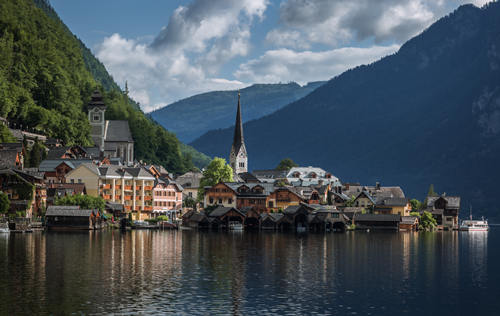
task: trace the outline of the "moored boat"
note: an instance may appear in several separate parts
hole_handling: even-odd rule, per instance
[[[483,219],[481,220],[475,220],[469,219],[471,220],[463,220],[460,226],[460,230],[463,231],[488,231],[489,229],[488,221]]]
[[[0,233],[8,233],[10,232],[8,224],[8,222],[4,223],[0,223]]]
[[[235,221],[233,222],[229,222],[229,229],[235,231],[242,231],[243,229],[243,225],[239,222]]]

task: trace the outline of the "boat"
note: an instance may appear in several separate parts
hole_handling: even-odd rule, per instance
[[[243,226],[240,222],[234,221],[230,222],[229,223],[229,229],[235,231],[241,231],[243,230]]]
[[[6,223],[0,223],[0,233],[9,233],[10,231],[9,229],[8,222]]]
[[[488,221],[483,219],[481,220],[471,220],[473,219],[467,220],[463,220],[460,226],[460,230],[463,231],[488,231],[489,229]]]
[[[481,220],[473,220],[472,217],[472,212],[470,208],[470,219],[468,220],[463,220],[461,223],[460,227],[460,231],[488,231],[489,229],[488,221],[484,219],[484,217],[483,216]]]

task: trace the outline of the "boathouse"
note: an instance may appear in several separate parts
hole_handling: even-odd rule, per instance
[[[401,216],[396,214],[361,214],[357,213],[353,218],[353,222],[356,226],[356,229],[376,229],[395,230],[399,230],[399,227]]]
[[[80,209],[79,206],[49,206],[45,215],[45,224],[48,230],[64,230],[68,229],[85,230],[103,229],[103,221],[100,212],[96,210],[88,210]]]

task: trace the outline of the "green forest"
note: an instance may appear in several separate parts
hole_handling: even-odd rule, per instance
[[[196,157],[200,167],[207,161],[207,157],[186,146],[182,146],[174,134],[167,131],[144,114],[135,102],[125,95],[107,72],[103,64],[99,62],[78,38],[72,34],[45,0],[1,0],[0,8],[0,116],[6,117],[9,121],[42,131],[46,135],[60,139],[67,145],[77,144],[91,147],[90,129],[86,113],[86,106],[94,89],[98,88],[103,94],[107,106],[106,119],[128,120],[135,143],[135,155],[138,160],[162,165],[170,171],[176,173],[181,173],[195,168],[191,157]]]

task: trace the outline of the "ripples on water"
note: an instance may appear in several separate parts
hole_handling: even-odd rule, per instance
[[[189,231],[135,231],[123,233],[118,231],[61,233],[0,234],[0,313],[12,315],[23,314],[168,314],[216,314],[359,315],[466,315],[499,315],[500,271],[498,248],[500,229],[494,229],[490,232],[384,233],[349,232],[344,234],[315,234],[303,235],[272,233],[216,233]]]

